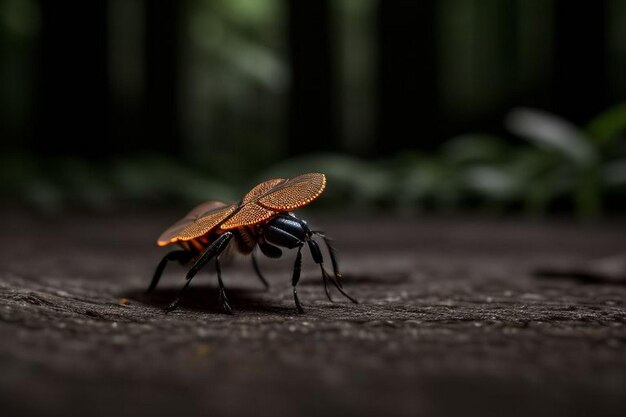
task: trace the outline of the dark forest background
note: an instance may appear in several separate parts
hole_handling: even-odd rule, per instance
[[[8,205],[26,205],[53,212],[72,206],[101,209],[147,204],[184,205],[214,198],[232,200],[261,179],[310,171],[325,171],[330,179],[327,196],[319,206],[400,212],[433,211],[437,212],[484,211],[491,213],[523,212],[527,214],[566,213],[587,219],[624,210],[626,192],[626,2],[619,0],[572,1],[562,0],[314,0],[159,0],[0,0],[0,108],[1,166],[0,197]]]

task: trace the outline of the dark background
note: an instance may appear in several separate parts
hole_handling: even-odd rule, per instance
[[[175,1],[110,0],[76,1],[1,0],[0,4],[2,180],[0,194],[4,201],[54,212],[69,206],[100,209],[146,203],[189,204],[210,198],[235,199],[258,180],[274,175],[287,176],[307,170],[325,171],[331,178],[327,205],[410,212],[417,210],[454,211],[524,212],[531,215],[574,213],[584,219],[622,210],[626,173],[624,142],[626,83],[626,5],[621,1],[512,0],[378,1],[197,0]],[[510,112],[520,106],[546,110],[546,114]]]
[[[331,415],[354,416],[622,416],[626,415],[626,223],[626,2],[619,0],[412,0],[0,0],[0,414],[8,416],[308,416]],[[198,274],[178,309],[166,315],[164,309],[177,295],[186,272],[180,265],[169,265],[156,291],[144,294],[156,266],[169,249],[154,245],[163,230],[197,203],[211,199],[236,200],[261,180],[314,171],[327,173],[327,189],[320,198],[297,213],[335,239],[345,290],[361,302],[353,305],[331,287],[334,302],[327,300],[319,269],[306,249],[298,292],[306,313],[297,315],[292,294],[293,250],[277,261],[261,256],[260,267],[272,286],[267,292],[255,277],[248,256],[223,261],[224,282],[234,315],[223,314],[212,264]]]

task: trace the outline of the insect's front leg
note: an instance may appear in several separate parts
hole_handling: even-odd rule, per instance
[[[226,232],[217,238],[206,250],[194,264],[188,272],[186,278],[187,281],[176,298],[166,309],[167,311],[171,311],[176,308],[190,284],[193,278],[201,268],[205,266],[211,259],[220,255],[225,249],[233,236],[232,232]]]
[[[337,252],[332,243],[332,239],[325,235],[325,233],[321,231],[312,231],[312,234],[318,236],[323,240],[325,244],[331,259],[331,262],[335,276],[338,280],[339,285],[341,285],[339,278],[341,278],[341,274],[339,271],[339,264]]]
[[[315,263],[319,264],[321,271],[326,293],[328,298],[332,301],[327,286],[327,281],[329,278],[339,292],[355,304],[359,304],[357,300],[353,298],[344,291],[342,286],[339,282],[337,276],[329,276],[324,267],[323,262],[323,257],[319,246],[316,241],[310,238],[307,241],[311,254]]]
[[[314,262],[319,265],[321,269],[324,288],[326,295],[330,302],[334,302],[330,294],[328,286],[328,275],[325,270],[323,266],[323,259],[321,251],[318,244],[313,239],[308,239],[307,244],[308,242],[309,249],[313,258]]]
[[[301,273],[302,260],[302,256],[301,251],[302,247],[301,245],[298,249],[295,261],[292,279],[293,293],[295,303],[299,313],[305,313],[300,303],[297,293],[297,285],[299,281]]]

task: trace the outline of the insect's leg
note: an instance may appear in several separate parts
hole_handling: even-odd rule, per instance
[[[282,250],[279,248],[273,245],[266,242],[260,242],[258,245],[259,248],[264,255],[270,258],[275,258],[273,259],[280,258],[282,255]]]
[[[232,232],[226,232],[220,236],[211,244],[194,264],[188,272],[186,276],[187,281],[176,298],[166,309],[168,311],[175,309],[182,297],[184,293],[189,286],[193,278],[201,268],[205,266],[212,258],[220,255],[227,246],[233,236]]]
[[[300,278],[301,269],[302,261],[302,257],[301,252],[302,246],[299,246],[294,265],[292,280],[293,291],[294,299],[297,309],[299,313],[305,313],[301,305],[298,297],[296,288]]]
[[[175,261],[184,259],[186,257],[190,256],[189,252],[182,250],[177,250],[168,253],[164,257],[160,262],[157,267],[151,282],[145,293],[149,293],[153,291],[156,287],[168,262],[171,261]]]
[[[350,296],[343,288],[341,284],[336,277],[331,277],[327,272],[323,266],[321,267],[322,273],[324,276],[325,274],[327,278],[331,280],[331,281],[339,292],[345,297],[351,301],[352,303],[356,304],[360,303],[356,299]]]
[[[316,241],[312,239],[308,239],[307,242],[312,255],[313,259],[318,265],[319,263],[322,275],[326,289],[326,281],[330,278],[331,281],[335,286],[339,292],[351,301],[356,304],[359,302],[346,293],[338,281],[337,277],[333,276],[331,277],[326,271],[323,265],[323,259],[320,248]],[[327,295],[328,297],[328,290]]]
[[[316,242],[309,238],[308,245],[313,259],[316,264],[320,265],[324,287],[325,292],[327,297],[329,301],[334,302],[330,294],[328,286],[328,275],[325,270],[323,266],[323,260],[321,252],[319,247]]]
[[[340,286],[342,286],[341,282],[340,282],[339,278],[341,278],[341,274],[339,271],[339,264],[336,249],[331,245],[332,239],[327,236],[321,231],[313,231],[312,233],[322,238],[326,246],[330,256],[334,274]]]
[[[261,272],[258,263],[254,250],[251,254],[252,262],[255,272],[264,285],[266,290],[269,290],[269,286],[270,287],[268,282]]]
[[[219,254],[216,258],[216,270],[218,279],[219,289],[219,297],[221,301],[222,305],[224,309],[228,314],[232,314],[232,309],[230,305],[229,301],[226,295],[225,288],[222,280],[221,273],[221,268],[219,260]]]

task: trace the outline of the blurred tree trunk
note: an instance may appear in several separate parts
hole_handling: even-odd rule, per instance
[[[554,8],[552,3],[544,0],[515,0],[515,12],[513,16],[515,20],[508,31],[514,45],[513,50],[516,56],[511,62],[514,66],[515,80],[513,84],[514,100],[511,104],[515,106],[521,105],[542,108],[550,108],[551,92],[551,76],[553,67],[554,51]]]
[[[582,2],[563,0],[555,0],[555,53],[552,79],[553,93],[553,111],[577,123],[583,123],[606,107],[607,89],[607,0],[601,0]]]
[[[386,1],[380,0],[378,18],[378,47],[379,51],[378,68],[378,123],[376,152],[387,154],[399,150],[409,148],[429,149],[438,145],[440,138],[437,131],[437,118],[438,112],[436,26],[436,2],[432,0],[417,1],[407,0]]]
[[[167,153],[176,153],[180,152],[179,105],[178,89],[179,83],[180,49],[179,40],[181,17],[181,2],[174,0],[146,0],[145,5],[145,25],[146,29],[145,44],[145,113],[144,128],[145,136],[140,144],[136,144],[136,148]]]
[[[287,0],[288,15],[289,49],[292,72],[290,95],[288,129],[289,151],[291,155],[317,151],[332,150],[337,142],[338,107],[334,96],[334,81],[329,14],[329,0],[304,1],[300,0]]]
[[[38,94],[36,131],[32,144],[32,150],[46,154],[69,155],[92,157],[106,154],[110,152],[108,140],[108,115],[109,105],[107,67],[107,0],[57,0],[53,1],[41,0],[39,5],[41,12],[41,48],[38,78]]]

